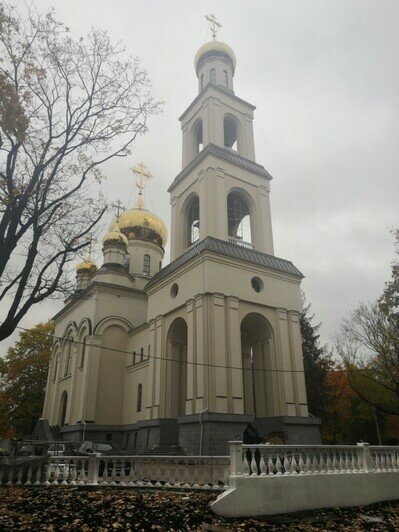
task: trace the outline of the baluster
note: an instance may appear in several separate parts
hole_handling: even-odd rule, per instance
[[[61,485],[66,485],[68,484],[67,479],[69,475],[69,462],[66,460],[62,460],[61,465],[62,463],[62,480]]]
[[[46,464],[45,465],[44,485],[48,485],[47,486],[50,484],[50,480],[49,480],[51,475],[51,471],[54,464],[51,461]]]
[[[42,464],[40,462],[36,471],[35,478],[36,479],[34,483],[34,485],[40,485],[41,483],[42,468]],[[1,481],[0,483],[1,485]]]
[[[303,474],[302,475],[306,473],[306,467],[305,462],[303,459],[303,455],[301,451],[299,454],[298,468],[299,466],[299,474]]]
[[[355,451],[352,451],[351,456],[351,466],[353,474],[358,472],[357,466],[357,462],[355,454]]]
[[[260,472],[261,470],[260,476],[266,476],[266,469],[267,471],[266,464],[264,458],[264,451],[262,450],[259,452],[261,453],[260,464]]]
[[[174,486],[180,487],[180,473],[179,460],[177,459],[176,458],[174,462],[175,464],[175,473]]]
[[[321,451],[320,454],[319,465],[320,473],[324,474],[325,472],[326,474],[326,468],[325,461],[323,455],[323,451]]]
[[[101,458],[100,462],[99,473],[100,471],[101,465],[103,466],[102,477],[102,484],[108,484],[110,481],[109,476],[108,463],[108,459],[104,458]]]
[[[59,463],[54,463],[54,469],[53,478],[53,482],[51,483],[58,485],[58,479],[60,475],[60,470]],[[57,458],[58,460],[58,457]]]
[[[295,454],[292,455],[291,466],[291,473],[295,475],[296,474],[298,474],[298,464],[296,459]]]
[[[399,470],[399,456],[398,452],[394,451],[393,455],[394,463],[394,470],[397,471]]]
[[[276,469],[277,471],[276,475],[281,475],[283,474],[282,469],[282,465],[280,457],[280,456],[279,452],[277,455],[276,462]]]
[[[80,485],[85,485],[86,478],[85,467],[85,462],[87,462],[83,459],[79,459],[78,461],[77,459],[76,467],[78,471],[78,477],[77,475],[78,480],[77,484]]]
[[[267,469],[268,469],[267,474],[270,475],[274,476],[274,464],[273,459],[271,453],[268,458]]]
[[[27,481],[26,479],[25,485],[31,485],[31,480],[33,473],[32,464],[30,464],[27,473]]]
[[[331,460],[331,454],[329,450],[327,450],[327,472],[328,474],[332,474],[333,472],[333,460]]]
[[[76,480],[77,476],[77,467],[75,459],[70,459],[69,464],[69,484],[71,485],[75,485],[77,484]]]
[[[253,448],[252,453],[251,466],[251,470],[250,474],[253,475],[258,475],[258,471],[255,456],[255,451]]]
[[[284,474],[289,475],[291,471],[290,470],[290,462],[287,455],[288,451],[285,451],[283,462],[284,470]]]
[[[3,483],[4,473],[4,468],[0,467],[0,487]]]
[[[387,460],[387,467],[389,471],[393,471],[392,458],[391,452],[389,451],[386,452]]]
[[[379,452],[377,451],[375,451],[375,462],[376,472],[380,472],[381,470],[381,466]]]
[[[126,477],[127,479],[126,472],[128,462],[126,458],[122,458],[120,461],[121,465],[121,467],[119,479],[120,484],[118,485],[125,486],[126,484]]]
[[[333,453],[332,468],[334,473],[338,473],[339,471],[339,463],[337,457],[337,451],[333,449]]]
[[[246,454],[246,452],[244,449],[243,455],[243,459],[242,466],[243,476],[248,476],[249,474],[249,466]]]
[[[16,486],[17,485],[22,485],[23,466],[21,463],[18,469],[17,478]]]
[[[13,484],[14,476],[14,469],[12,468],[11,467],[8,471],[8,480],[7,485],[11,485]]]
[[[339,454],[339,463],[340,473],[345,473],[345,462],[343,457],[343,453],[340,449]]]
[[[350,451],[346,450],[345,453],[345,463],[346,471],[349,473],[353,472],[351,471],[351,467],[350,452]]]
[[[312,468],[313,466],[313,465],[310,458],[310,452],[312,452],[308,450],[306,454],[306,463],[305,461],[306,474],[312,474],[313,472]]]

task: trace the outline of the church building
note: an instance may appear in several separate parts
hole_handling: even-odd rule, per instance
[[[300,286],[303,275],[291,262],[274,256],[270,201],[271,176],[264,167],[255,161],[253,122],[255,107],[237,95],[234,90],[236,55],[228,45],[215,39],[203,45],[196,54],[194,64],[198,82],[198,93],[180,117],[182,133],[182,170],[170,184],[171,224],[170,238],[171,262],[164,267],[162,262],[167,241],[167,230],[162,220],[144,206],[142,193],[149,170],[142,164],[135,167],[139,193],[134,207],[117,213],[103,239],[103,263],[98,268],[89,258],[77,267],[76,292],[55,317],[55,340],[49,368],[43,419],[57,437],[66,440],[116,440],[133,453],[173,451],[196,455],[226,454],[229,440],[240,439],[246,424],[252,421],[264,435],[276,435],[286,443],[320,443],[319,421],[308,414],[299,319],[302,310]]]

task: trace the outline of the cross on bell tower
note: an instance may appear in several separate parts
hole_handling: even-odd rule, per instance
[[[149,169],[145,166],[143,162],[142,162],[137,165],[131,169],[133,173],[136,177],[136,184],[138,191],[138,193],[135,204],[135,208],[139,208],[140,209],[144,208],[143,195],[143,191],[146,185],[145,182],[153,177],[149,171]]]
[[[218,32],[222,26],[219,21],[218,22],[214,14],[209,14],[211,15],[205,15],[206,20],[210,23],[209,24],[212,35],[213,40],[217,40],[216,39]]]

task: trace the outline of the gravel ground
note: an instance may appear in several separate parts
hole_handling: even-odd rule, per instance
[[[212,532],[239,531],[338,531],[354,531],[373,530],[381,532],[386,531],[399,532],[399,501],[388,503],[382,503],[360,508],[334,509],[265,518],[228,520],[214,516],[208,505],[218,496],[213,493],[183,493],[140,491],[129,489],[101,489],[93,490],[56,487],[29,489],[15,488],[0,488],[0,531],[28,530],[37,531],[94,531],[133,530],[148,531],[152,530],[167,531],[207,531]]]

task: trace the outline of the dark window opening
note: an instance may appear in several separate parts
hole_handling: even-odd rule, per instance
[[[81,347],[81,353],[80,364],[80,368],[83,368],[84,366],[86,349],[87,337],[86,335],[83,339],[83,343]]]
[[[210,82],[212,83],[216,83],[216,71],[213,67],[210,71]]]
[[[150,261],[151,263],[150,255],[146,254],[145,253],[143,260],[143,274],[147,276],[151,275],[150,274]]]
[[[223,83],[226,88],[228,88],[228,74],[226,70],[223,70]]]
[[[139,384],[137,390],[137,406],[136,410],[137,412],[141,412],[142,408],[142,384]]]
[[[198,120],[194,127],[193,126],[194,147],[194,155],[197,155],[203,148],[203,133],[202,120]]]
[[[201,89],[202,90],[204,86],[204,74],[202,74],[201,77],[201,81],[200,85]]]
[[[192,201],[189,208],[188,217],[188,244],[189,246],[193,244],[199,240],[200,236],[200,225],[199,198],[195,197]]]

